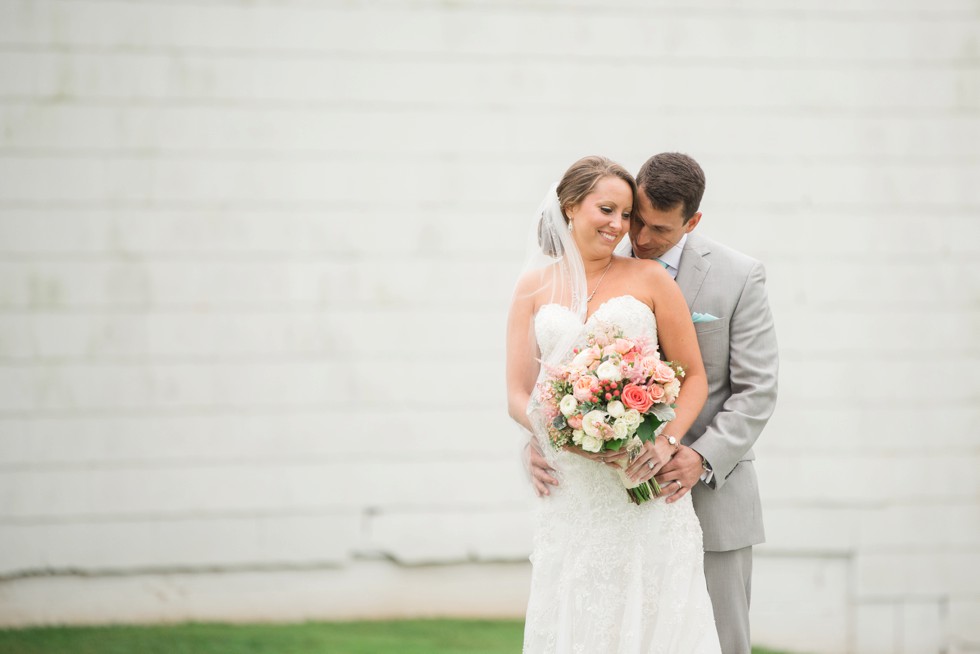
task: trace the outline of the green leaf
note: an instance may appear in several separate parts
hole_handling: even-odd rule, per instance
[[[611,440],[605,443],[605,449],[611,451],[619,451],[626,441],[623,439],[617,439],[615,440]]]
[[[644,420],[637,429],[636,434],[643,442],[648,442],[654,439],[656,429],[662,424],[660,420],[651,415],[652,416],[644,416]]]

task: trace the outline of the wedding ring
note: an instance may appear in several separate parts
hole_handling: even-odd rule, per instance
[[[652,470],[655,466],[654,462],[652,460],[648,460],[647,462],[648,468]]]
[[[676,480],[672,480],[677,483],[679,487],[679,490],[684,488],[681,482],[680,481],[675,479]]]

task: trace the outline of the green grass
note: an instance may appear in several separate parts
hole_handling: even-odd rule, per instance
[[[195,624],[144,626],[54,627],[0,630],[0,652],[7,654],[301,654],[319,653],[342,654],[512,654],[521,651],[523,622],[519,620],[406,620],[397,621],[284,624]],[[779,654],[768,650],[755,649],[753,654]]]

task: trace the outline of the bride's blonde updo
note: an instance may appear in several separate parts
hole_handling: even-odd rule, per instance
[[[562,213],[567,225],[568,220],[566,209],[581,203],[584,199],[595,187],[600,180],[606,177],[618,177],[627,183],[630,187],[634,201],[637,193],[637,184],[632,175],[622,166],[603,156],[587,156],[577,161],[570,166],[563,176],[557,187],[557,193]]]

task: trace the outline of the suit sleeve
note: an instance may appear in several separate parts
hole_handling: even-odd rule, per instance
[[[770,309],[765,284],[765,270],[761,263],[756,263],[750,271],[730,320],[729,378],[731,394],[709,424],[704,434],[691,445],[712,467],[714,475],[708,487],[720,489],[732,471],[756,441],[773,412],[777,396],[778,350],[773,319]]]

